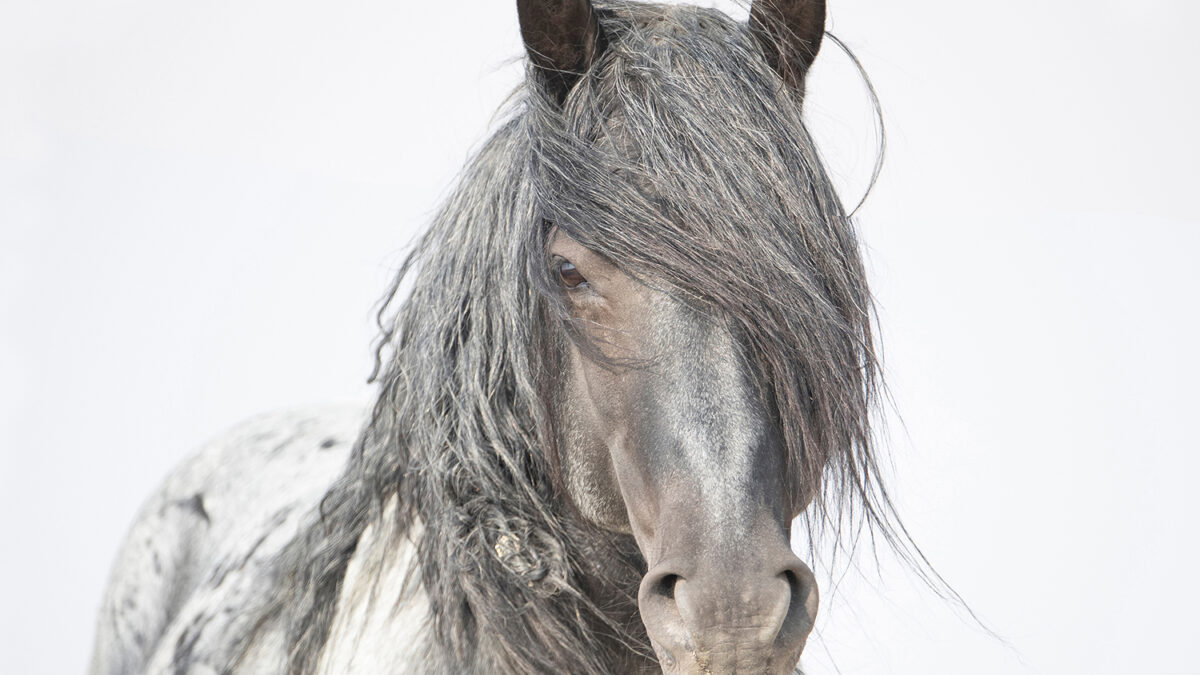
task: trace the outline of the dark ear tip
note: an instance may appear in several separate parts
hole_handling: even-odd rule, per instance
[[[589,0],[517,0],[521,31],[529,58],[542,79],[549,94],[561,103],[575,84],[603,49],[604,43],[597,18]]]
[[[804,78],[819,51],[825,30],[826,8],[825,0],[755,0],[751,7],[749,26],[757,38],[769,63],[786,82],[802,91]]]

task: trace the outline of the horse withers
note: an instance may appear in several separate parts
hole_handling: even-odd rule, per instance
[[[890,506],[877,478],[870,426],[877,384],[869,296],[855,235],[801,119],[805,76],[822,42],[825,8],[820,0],[757,0],[744,24],[715,10],[617,1],[517,0],[529,61],[528,78],[508,120],[485,144],[398,273],[381,312],[377,401],[371,412],[308,411],[259,418],[219,440],[180,467],[141,514],[117,563],[100,618],[92,673],[572,672],[789,673],[796,667],[817,613],[817,587],[811,570],[793,553],[789,524],[799,515],[814,529],[855,510],[887,530]]]

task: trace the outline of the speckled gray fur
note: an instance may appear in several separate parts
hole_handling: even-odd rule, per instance
[[[361,409],[321,409],[266,415],[250,420],[210,443],[177,468],[142,509],[116,561],[100,613],[91,670],[94,674],[158,673],[174,675],[221,672],[254,628],[246,624],[273,586],[278,569],[278,554],[313,517],[319,500],[342,469],[364,419]],[[280,671],[284,658],[281,645],[273,660]]]

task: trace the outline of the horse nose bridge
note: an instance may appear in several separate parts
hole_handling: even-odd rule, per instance
[[[725,325],[661,293],[654,304],[654,342],[659,347],[632,381],[637,383],[638,394],[634,414],[637,424],[648,427],[650,433],[700,462],[727,464],[744,456],[747,450],[762,444],[770,433],[771,425],[757,393],[743,349]]]
[[[701,335],[689,341],[690,349],[681,348],[664,355],[639,374],[636,401],[625,421],[639,453],[644,454],[654,483],[669,493],[664,501],[680,501],[682,506],[705,505],[715,518],[747,519],[765,498],[771,500],[782,485],[783,451],[777,428],[760,399],[737,347],[726,329],[706,323],[689,331]]]
[[[658,541],[660,549],[688,545],[675,539],[702,536],[709,547],[737,547],[749,540],[776,537],[787,538],[782,452],[771,436],[764,434],[742,439],[692,437],[671,439],[656,449],[650,479],[653,483],[658,511],[651,524],[651,536]]]
[[[631,512],[640,511],[639,544],[650,565],[665,557],[681,555],[689,557],[717,555],[717,559],[728,559],[723,552],[750,549],[765,541],[787,542],[788,534],[783,456],[776,434],[762,426],[714,429],[680,426],[661,421],[652,432],[641,436],[645,471],[639,476],[654,508],[639,503],[627,504]],[[786,551],[785,542],[778,547]]]

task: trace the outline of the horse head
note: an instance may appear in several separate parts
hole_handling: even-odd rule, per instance
[[[521,26],[541,104],[535,151],[544,224],[538,246],[544,253],[550,338],[545,370],[556,461],[568,499],[583,518],[607,530],[632,534],[647,566],[636,597],[641,617],[664,672],[792,672],[814,623],[819,598],[813,573],[790,549],[790,522],[812,502],[831,443],[856,441],[839,405],[863,406],[866,299],[854,246],[819,188],[808,137],[798,121],[805,76],[822,40],[825,11],[822,0],[755,1],[744,33],[721,43],[704,34],[710,16],[657,7],[613,21],[587,1],[518,0]],[[709,66],[740,59],[755,65],[737,78]],[[726,151],[747,152],[733,163],[712,158]],[[611,213],[613,204],[634,205],[623,213]]]

